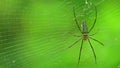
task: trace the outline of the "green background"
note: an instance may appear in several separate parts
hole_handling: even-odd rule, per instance
[[[0,68],[76,68],[78,60],[78,57],[80,45],[81,42],[78,43],[73,47],[67,50],[63,50],[66,48],[71,45],[74,41],[78,39],[78,37],[75,37],[71,35],[74,34],[81,35],[79,32],[74,20],[72,7],[74,6],[76,11],[77,17],[79,21],[79,24],[81,24],[82,20],[86,20],[89,29],[92,25],[94,20],[95,15],[95,11],[93,6],[85,5],[85,0],[0,0]],[[95,35],[93,37],[101,41],[106,46],[102,46],[96,42],[92,40],[91,41],[92,44],[95,50],[97,57],[97,64],[95,64],[94,57],[91,49],[87,41],[84,41],[84,44],[81,59],[79,66],[79,68],[120,68],[120,35],[119,37],[120,31],[120,0],[88,0],[90,4],[90,2],[96,5],[98,13],[97,22],[95,26],[95,27],[90,34],[92,34],[99,30],[99,32]],[[84,8],[88,9],[84,13]]]

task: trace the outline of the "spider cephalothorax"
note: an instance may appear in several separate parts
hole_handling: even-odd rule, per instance
[[[83,40],[87,40],[88,39],[88,35],[86,34],[84,35],[83,33],[82,38]]]

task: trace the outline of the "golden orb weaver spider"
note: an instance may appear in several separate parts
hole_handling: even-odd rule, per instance
[[[70,48],[80,41],[81,40],[82,40],[79,53],[78,62],[78,68],[79,66],[81,55],[83,44],[84,41],[87,40],[88,40],[89,43],[94,55],[95,63],[96,61],[96,55],[93,47],[90,41],[90,39],[91,39],[99,43],[104,46],[105,45],[101,42],[91,37],[92,36],[96,34],[97,33],[90,35],[89,34],[94,27],[96,22],[97,16],[97,9],[95,5],[94,4],[95,10],[95,16],[96,14],[94,22],[91,28],[90,29],[89,31],[86,23],[84,20],[81,24],[81,28],[78,23],[78,22],[75,11],[75,7],[73,7],[74,19],[77,26],[77,27],[82,35],[82,37],[80,36],[75,36],[77,37],[81,37],[73,43],[73,44],[68,47],[69,48]]]

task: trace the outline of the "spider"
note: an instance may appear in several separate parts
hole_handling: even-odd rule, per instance
[[[88,31],[88,28],[86,23],[84,20],[81,24],[81,28],[78,23],[78,22],[75,11],[75,7],[73,7],[74,19],[77,26],[77,27],[82,35],[82,36],[73,35],[80,38],[73,43],[73,44],[68,47],[69,48],[70,48],[80,41],[81,40],[82,40],[79,53],[78,62],[78,68],[79,66],[81,55],[82,50],[83,46],[83,42],[87,40],[91,48],[94,55],[95,62],[96,64],[96,55],[93,47],[90,41],[90,39],[91,39],[99,43],[104,46],[105,45],[101,42],[91,37],[92,36],[96,34],[97,33],[90,35],[88,34],[91,32],[95,25],[97,17],[97,9],[95,5],[94,4],[95,8],[95,17],[94,22],[92,26]]]

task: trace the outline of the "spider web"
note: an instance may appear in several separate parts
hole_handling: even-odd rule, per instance
[[[34,1],[30,0],[20,1],[13,0],[9,1],[1,1],[0,3],[4,3],[0,6],[0,45],[0,68],[55,68],[53,67],[58,68],[64,67],[67,68],[67,64],[66,66],[64,65],[60,67],[60,63],[65,63],[65,64],[69,62],[69,60],[63,58],[63,57],[68,58],[69,58],[68,55],[70,56],[71,53],[75,55],[70,58],[76,58],[74,57],[78,56],[78,53],[74,54],[74,53],[79,51],[79,47],[77,48],[73,48],[74,51],[75,52],[68,50],[70,52],[66,52],[70,54],[67,54],[62,52],[63,49],[66,48],[76,40],[78,38],[71,36],[70,32],[74,33],[72,34],[78,34],[79,36],[78,31],[76,25],[72,22],[74,22],[72,9],[74,5],[76,8],[77,14],[78,16],[76,17],[81,17],[83,16],[79,13],[79,9],[82,13],[81,9],[84,8],[84,5],[82,5],[89,2],[86,0],[67,0],[57,1],[47,2],[35,0]],[[98,1],[91,0],[90,2],[95,4],[96,6],[97,7],[101,5],[105,2],[107,1],[103,0],[96,0]],[[90,51],[91,50],[86,48],[88,47],[85,47],[83,56],[85,56],[85,57],[90,55],[93,53],[91,52],[85,51],[86,49]],[[86,12],[88,13],[87,15],[91,14],[92,12],[94,13],[94,9],[90,12]],[[76,64],[76,60],[72,60],[72,59],[70,61],[75,61],[72,63]],[[94,14],[92,14],[93,16],[92,20],[93,22]]]

